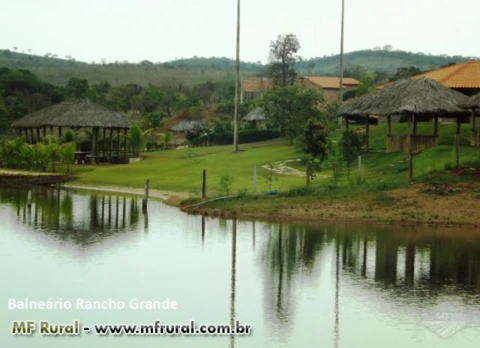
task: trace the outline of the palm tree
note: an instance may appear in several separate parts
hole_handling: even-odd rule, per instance
[[[44,139],[45,149],[45,150],[50,158],[51,163],[52,167],[52,172],[55,172],[55,161],[57,157],[60,146],[59,142],[59,138],[52,136],[48,136]]]
[[[133,155],[134,157],[138,157],[140,149],[144,147],[146,142],[147,137],[153,130],[154,129],[150,129],[143,131],[142,130],[137,124],[133,124],[130,128],[129,133],[129,140],[130,146],[132,149]]]
[[[60,156],[63,163],[67,165],[67,173],[70,173],[70,165],[74,163],[75,161],[76,144],[73,142],[63,144],[60,148]]]

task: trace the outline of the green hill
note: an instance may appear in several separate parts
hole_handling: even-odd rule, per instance
[[[443,55],[432,55],[402,51],[370,50],[363,50],[344,54],[344,61],[345,69],[351,69],[357,65],[367,72],[384,71],[390,74],[395,73],[399,67],[415,67],[423,71],[426,71],[453,63],[458,63],[470,60],[479,59],[475,57],[451,56]],[[298,71],[305,73],[310,70],[312,75],[338,75],[340,70],[339,63],[339,55],[319,57],[306,60],[298,64]]]
[[[86,78],[91,84],[106,80],[115,86],[131,83],[142,85],[152,84],[160,86],[165,85],[193,85],[205,82],[209,80],[216,81],[232,76],[235,68],[235,60],[227,58],[210,58],[196,57],[161,63],[156,63],[145,61],[139,63],[117,62],[105,64],[95,64],[76,61],[72,58],[68,59],[63,59],[52,56],[47,57],[14,52],[7,50],[0,50],[0,67],[29,70],[44,80],[55,85],[65,85],[71,77]],[[460,56],[432,55],[399,51],[373,50],[364,50],[345,54],[345,69],[349,69],[361,67],[363,71],[384,71],[390,74],[395,73],[398,68],[412,66],[424,71],[452,63],[462,62],[473,58]],[[339,55],[332,55],[301,61],[297,67],[300,74],[329,75],[338,75],[339,69]],[[264,74],[266,67],[259,62],[243,62],[241,67],[243,75],[255,75]]]

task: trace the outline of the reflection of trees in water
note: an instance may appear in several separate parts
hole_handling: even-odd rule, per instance
[[[51,234],[63,240],[69,240],[82,245],[88,245],[114,233],[129,230],[135,229],[140,219],[140,210],[137,197],[115,196],[98,193],[90,194],[86,201],[83,195],[77,194],[59,188],[53,189],[34,188],[29,190],[0,190],[0,202],[8,204],[15,207],[19,220],[31,227],[38,229],[47,234]],[[145,220],[145,226],[149,222]]]
[[[273,320],[273,327],[278,322],[287,327],[287,330],[282,331],[282,335],[288,336],[291,325],[291,320],[295,307],[295,301],[296,283],[294,278],[300,274],[310,273],[313,268],[317,254],[320,252],[326,240],[323,232],[306,227],[297,225],[281,225],[270,225],[266,247],[263,256],[263,260],[266,265],[265,270],[266,273],[264,279],[265,283],[264,290],[266,312],[269,322]]]
[[[336,284],[335,301],[337,301],[341,287],[341,274],[350,275],[367,286],[392,289],[387,294],[404,298],[420,296],[437,296],[441,293],[477,293],[480,289],[480,235],[452,234],[451,230],[406,228],[353,226],[341,228],[336,227],[321,229],[313,225],[293,225],[271,224],[267,226],[268,236],[263,252],[265,289],[264,300],[268,323],[275,327],[281,324],[283,329],[282,333],[287,336],[291,329],[295,308],[297,289],[305,284],[304,274],[312,271],[318,262],[323,249],[329,249],[335,256],[336,276]],[[335,302],[336,319],[339,315],[340,306]]]

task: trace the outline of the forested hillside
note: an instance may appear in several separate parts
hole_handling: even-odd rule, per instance
[[[55,54],[48,53],[43,56],[15,52],[8,50],[0,50],[0,67],[15,69],[29,70],[40,78],[55,85],[66,85],[72,77],[87,79],[91,84],[107,81],[114,86],[118,86],[132,83],[144,86],[151,84],[159,86],[178,85],[191,86],[209,81],[217,82],[232,76],[235,66],[235,60],[227,58],[207,58],[197,57],[169,62],[151,62],[146,60],[135,63],[124,61],[93,63],[80,62],[69,56],[64,59],[58,58]],[[366,72],[376,72],[381,71],[391,75],[402,67],[414,67],[424,71],[452,63],[461,62],[473,58],[457,56],[450,57],[445,55],[439,56],[383,49],[352,52],[345,55],[345,69],[352,71],[354,69]],[[297,64],[297,69],[300,75],[310,74],[317,75],[339,75],[339,59],[338,54],[305,60]],[[266,66],[258,62],[242,62],[242,74],[247,75],[261,75],[266,73]]]

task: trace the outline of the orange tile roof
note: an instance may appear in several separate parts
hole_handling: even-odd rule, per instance
[[[469,61],[442,68],[436,69],[429,72],[423,73],[412,77],[412,79],[416,79],[424,77],[437,81],[450,88],[480,88],[480,61]]]
[[[316,85],[325,89],[339,89],[340,87],[340,78],[338,77],[311,76],[309,77],[301,77],[301,79],[305,79]],[[359,81],[353,78],[345,78],[344,77],[343,82],[344,87],[357,86],[361,83]]]
[[[250,78],[246,78],[242,79],[241,85],[241,89],[246,92],[259,92],[267,90],[271,88],[272,84],[270,79],[269,78],[257,77],[248,77]]]

